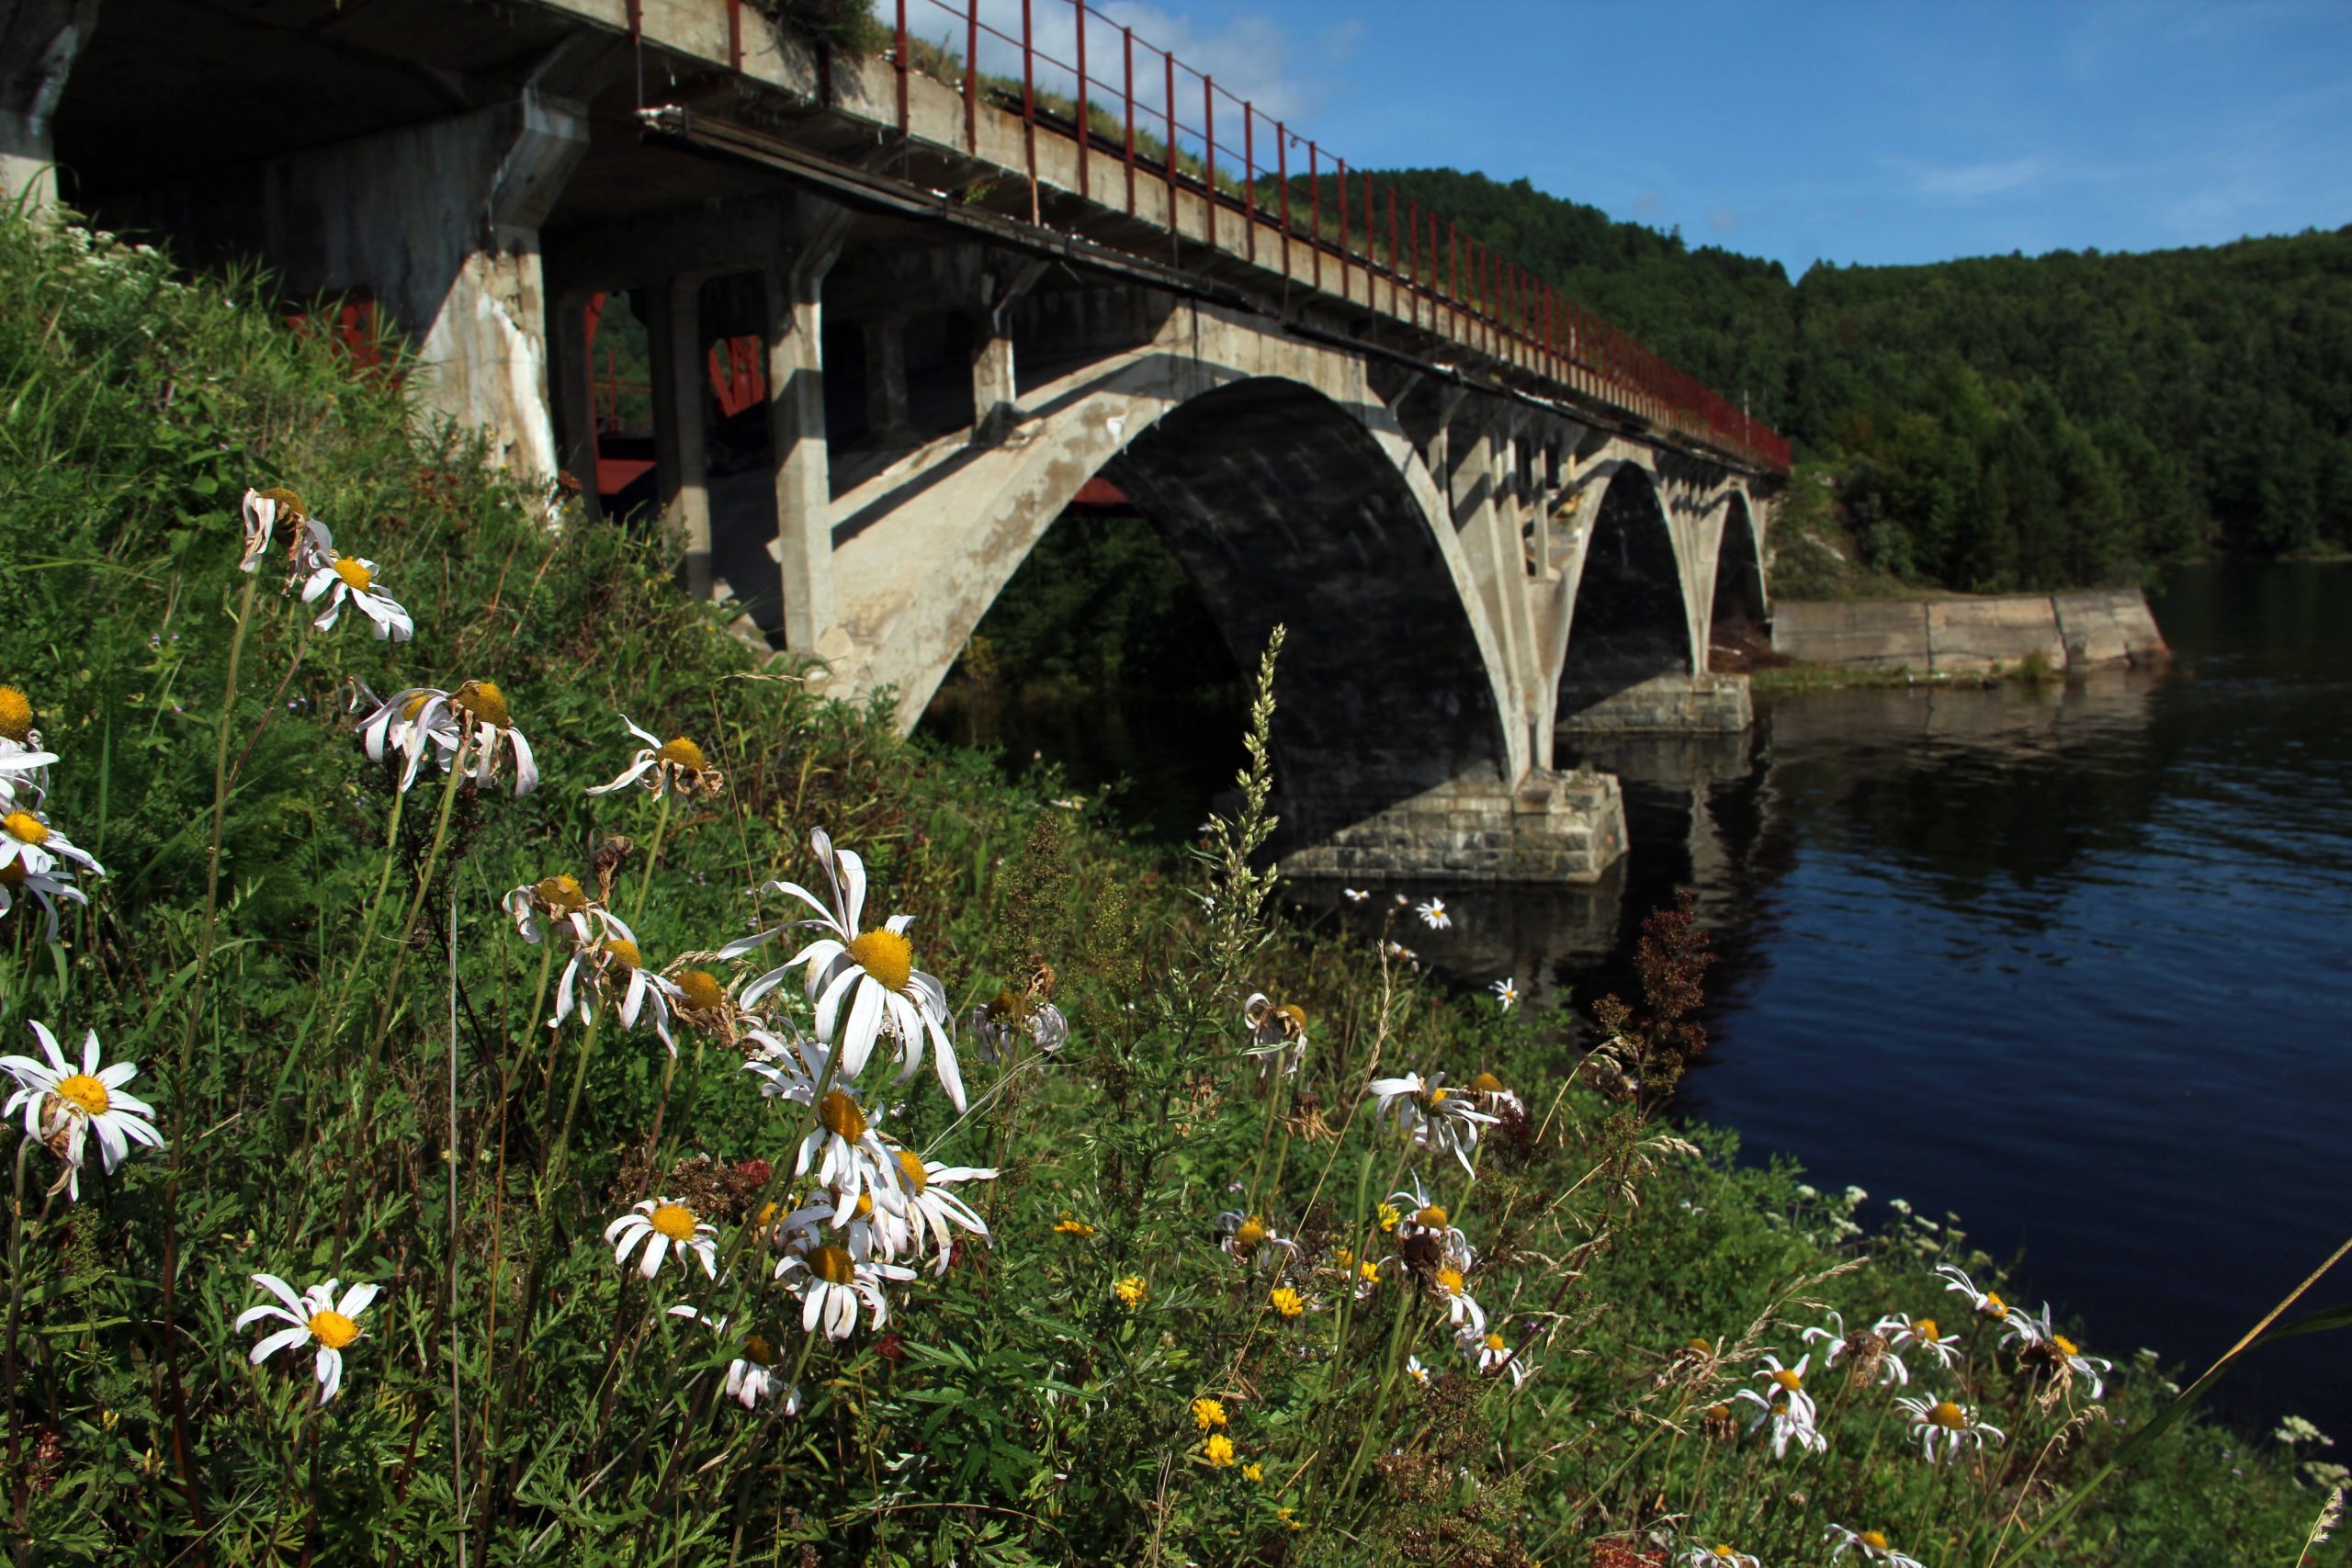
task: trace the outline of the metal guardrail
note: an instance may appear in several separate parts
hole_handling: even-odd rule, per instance
[[[1028,175],[1037,176],[1035,132],[1040,124],[1076,140],[1080,186],[1088,191],[1092,159],[1113,157],[1125,170],[1125,211],[1138,218],[1138,180],[1164,183],[1171,224],[1179,190],[1244,217],[1245,255],[1256,261],[1262,225],[1275,228],[1287,276],[1293,245],[1307,248],[1312,286],[1322,288],[1327,264],[1337,270],[1336,292],[1352,298],[1359,271],[1370,302],[1385,284],[1393,313],[1408,308],[1473,348],[1515,360],[1566,387],[1597,380],[1600,396],[1670,429],[1781,472],[1791,464],[1788,440],[1645,346],[1436,214],[1349,170],[1345,162],[1080,0],[1021,0],[1018,36],[983,22],[978,0],[894,0],[898,126],[907,131],[913,42],[933,11],[953,23],[947,38],[959,41],[966,148],[978,155],[979,107],[990,85],[979,60],[985,45],[1019,68],[1018,105]],[[1070,61],[1039,47],[1037,17],[1041,6],[1057,27],[1066,18]],[[1117,42],[1114,75],[1106,79],[1089,52],[1090,34]],[[1260,129],[1272,132],[1273,163],[1261,159]],[[1294,172],[1294,153],[1304,152],[1305,171]],[[1040,97],[1067,100],[1067,114]]]

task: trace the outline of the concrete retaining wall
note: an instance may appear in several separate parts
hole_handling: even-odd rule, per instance
[[[1913,601],[1778,602],[1773,610],[1773,644],[1776,651],[1798,661],[1860,670],[1908,670],[1918,674],[1982,674],[2014,669],[2036,653],[2053,670],[2078,671],[2107,664],[2159,662],[2170,654],[2143,595],[2137,589],[2046,595]]]

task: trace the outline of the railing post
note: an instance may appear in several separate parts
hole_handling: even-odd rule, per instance
[[[1203,175],[1205,239],[1213,248],[1217,241],[1216,211],[1217,206],[1215,178],[1214,102],[1214,78],[1204,73],[1203,77],[1204,119],[1204,152]]]
[[[1243,101],[1245,175],[1242,187],[1244,212],[1246,254],[1254,265],[1256,257],[1256,207],[1254,150],[1254,119],[1256,111],[1248,102]]]
[[[1092,199],[1091,183],[1089,178],[1091,133],[1088,95],[1087,47],[1087,0],[1071,0],[1077,29],[1076,51],[1076,121],[1078,181],[1080,196],[1089,201]]]
[[[1275,125],[1279,211],[1283,250],[1282,269],[1286,288],[1291,274],[1290,248],[1292,225],[1290,209],[1290,195],[1287,173],[1287,152],[1288,138],[1284,123],[1277,118]]]
[[[1171,235],[1181,235],[1178,219],[1178,151],[1174,107],[1175,83],[1175,62],[1171,52],[1162,50],[1165,73],[1163,104],[1166,137],[1165,158],[1167,220]]]
[[[1024,151],[1032,199],[1032,220],[1038,219],[1037,175],[1035,152],[1035,118],[1033,0],[1022,0],[1022,34]],[[976,6],[978,0],[968,0]]]
[[[898,128],[902,138],[908,134],[910,123],[909,98],[909,77],[907,0],[897,0],[894,52],[896,73]],[[737,58],[737,70],[741,69],[740,51]]]
[[[1134,39],[1132,27],[1123,27],[1125,129],[1124,160],[1125,168],[1126,210],[1131,217],[1136,212],[1136,143],[1134,79]],[[976,5],[978,0],[967,0]]]
[[[1343,159],[1335,160],[1338,205],[1340,274],[1340,291],[1343,299],[1351,299],[1350,275],[1348,185],[1346,166]]]
[[[1320,233],[1319,214],[1319,197],[1320,185],[1318,147],[1311,139],[1308,142],[1310,184],[1310,209],[1309,225],[1313,259],[1313,285],[1319,290],[1321,283],[1323,244]]]
[[[977,158],[977,108],[979,88],[978,60],[979,26],[978,14],[979,0],[967,0],[967,40],[964,93],[967,152]]]
[[[1396,190],[1392,184],[1387,189],[1388,228],[1388,264],[1391,295],[1390,311],[1393,316],[1397,312],[1399,278],[1398,230]]]

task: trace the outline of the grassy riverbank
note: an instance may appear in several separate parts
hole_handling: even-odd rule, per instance
[[[876,716],[816,701],[677,597],[648,552],[486,472],[466,442],[408,434],[398,389],[288,335],[255,293],[175,284],[156,257],[0,220],[1,681],[25,691],[53,765],[44,813],[5,830],[103,861],[50,943],[29,885],[0,929],[0,1009],[13,1050],[33,1020],[139,1071],[99,1088],[148,1101],[163,1140],[108,1170],[94,1139],[71,1195],[59,1153],[11,1132],[6,1528],[20,1562],[450,1561],[604,1562],[1649,1562],[1724,1542],[1774,1565],[1827,1562],[1834,1522],[1937,1564],[1996,1562],[2169,1397],[2118,1323],[2074,1337],[2113,1370],[2009,1343],[2030,1299],[1998,1317],[1946,1289],[1941,1264],[1995,1284],[1958,1222],[1735,1163],[1736,1140],[1656,1115],[1688,1053],[1704,943],[1663,917],[1609,1050],[1577,1062],[1546,1021],[1442,994],[1374,944],[1323,942],[1267,921],[1248,813],[1174,865],[1001,782],[980,758],[895,740]],[[2295,1450],[2191,1421],[2173,1428],[2034,1549],[2034,1562],[2290,1562],[2323,1501]],[[822,933],[795,930],[731,962],[722,943],[813,911],[767,885],[789,877],[831,901],[813,829],[862,855],[871,887],[840,978],[922,993],[909,965],[944,982],[967,1112],[925,1055],[901,1080],[887,1037],[861,1075],[841,1047],[864,1016],[819,1017],[795,972],[749,1011],[740,985]],[[376,643],[356,608],[329,632],[280,588],[289,518],[254,575],[238,571],[245,486],[285,486],[415,619],[414,642]],[[511,723],[544,777],[519,796],[511,750],[479,790],[424,761],[410,793],[353,739],[366,697],[424,684],[453,692],[452,746]],[[1800,1334],[1838,1312],[1857,1330],[1893,1312],[1937,1319],[1956,1365],[1922,1343],[1851,1349],[1833,1371]],[[1747,1429],[1781,1387],[1758,1369],[1805,1356],[1824,1452]],[[1366,1098],[1374,1077],[1445,1073],[1403,1104],[1478,1140],[1462,1154],[1412,1146]],[[896,1213],[950,1191],[969,1201],[900,1277],[876,1271]],[[638,750],[624,716],[661,737],[695,793],[592,795]],[[379,1292],[246,1325],[266,1275]],[[63,1138],[121,1103],[73,1078],[30,1108]],[[660,969],[683,981],[673,1056],[625,996]],[[638,1203],[673,1249],[644,1274],[605,1234]],[[1070,1037],[1022,1031],[989,1061],[967,1010],[1036,1023],[1049,997]],[[743,1072],[753,1028],[814,1046]],[[535,944],[500,902],[536,884]],[[876,1184],[877,1212],[828,1193],[854,1175]],[[323,1348],[340,1359],[340,1392],[318,1402]],[[1926,1463],[1920,1436],[1962,1445],[1955,1463]],[[936,1161],[911,1176],[885,1134]],[[876,924],[909,913],[911,953]],[[797,1178],[804,1145],[840,1164]]]

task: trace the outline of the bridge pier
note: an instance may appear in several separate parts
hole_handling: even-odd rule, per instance
[[[1277,803],[1283,834],[1301,845],[1280,856],[1281,869],[1292,876],[1368,880],[1441,876],[1455,882],[1595,882],[1626,849],[1623,795],[1615,776],[1586,771],[1563,773],[1539,768],[1508,789],[1490,778],[1453,780],[1404,801],[1385,802],[1333,796],[1284,797]]]

